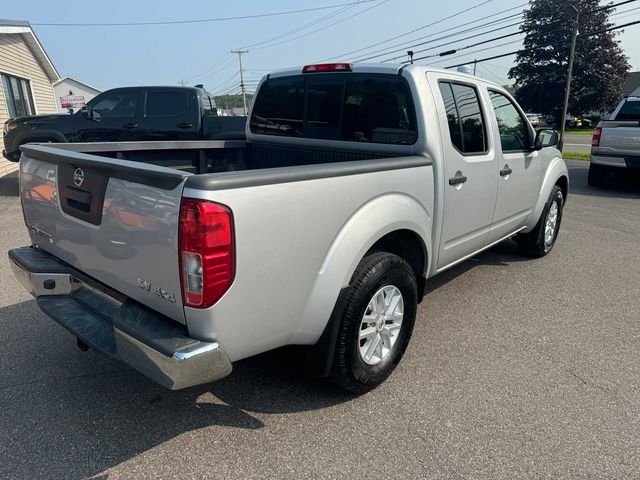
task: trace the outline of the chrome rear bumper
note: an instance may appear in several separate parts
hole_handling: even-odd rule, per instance
[[[205,342],[188,337],[186,327],[127,298],[79,272],[51,255],[39,249],[25,247],[9,251],[10,264],[16,278],[37,300],[39,307],[49,316],[86,344],[122,361],[157,383],[169,389],[176,390],[211,382],[227,376],[232,371],[232,364],[218,342]]]

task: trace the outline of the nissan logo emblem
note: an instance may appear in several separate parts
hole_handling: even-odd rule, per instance
[[[82,169],[78,168],[74,171],[73,177],[73,181],[74,183],[77,187],[81,187],[84,181],[85,177],[85,175]]]

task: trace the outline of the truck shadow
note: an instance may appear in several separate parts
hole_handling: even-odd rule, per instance
[[[602,187],[592,187],[588,185],[587,180],[589,166],[589,162],[579,161],[567,161],[569,171],[570,179],[569,195],[573,194],[612,198],[640,198],[640,175],[636,172],[631,172],[626,170],[618,172],[613,171],[608,174]]]
[[[427,280],[424,292],[425,296],[435,291],[449,282],[478,266],[489,266],[506,267],[513,263],[533,261],[534,259],[522,255],[519,251],[518,244],[512,240],[506,240],[489,249]]]
[[[32,478],[35,471],[47,471],[50,478],[83,478],[96,475],[180,435],[207,428],[207,436],[216,435],[217,428],[260,429],[266,425],[255,414],[289,413],[319,409],[345,402],[353,398],[336,390],[325,382],[309,378],[287,361],[287,354],[279,350],[234,363],[234,372],[228,377],[216,383],[179,391],[165,390],[119,362],[92,351],[84,353],[76,349],[73,337],[39,311],[34,300],[0,308],[4,345],[20,345],[19,349],[5,349],[0,360],[0,443],[3,447],[4,459],[0,464],[0,478]]]
[[[19,189],[18,172],[14,172],[0,177],[0,197],[19,197]]]

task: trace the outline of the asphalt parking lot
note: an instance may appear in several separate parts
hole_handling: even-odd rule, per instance
[[[338,393],[324,383],[305,377],[281,355],[267,354],[238,363],[230,377],[214,384],[178,392],[165,391],[123,365],[95,353],[78,351],[72,336],[40,312],[32,299],[13,281],[6,259],[0,262],[0,478],[294,478],[471,478],[640,479],[640,186],[617,184],[599,190],[586,186],[587,163],[570,161],[571,191],[557,245],[548,257],[535,261],[519,257],[512,241],[501,245],[431,280],[407,354],[389,381],[370,394],[357,398]],[[15,177],[0,178],[0,251],[27,244]]]

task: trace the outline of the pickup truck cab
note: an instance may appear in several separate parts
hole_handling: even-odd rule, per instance
[[[640,97],[626,97],[616,108],[608,121],[601,121],[594,130],[588,177],[588,184],[592,186],[601,186],[609,172],[614,171],[622,172],[629,171],[640,171]]]
[[[153,87],[124,87],[106,91],[94,98],[81,110],[73,114],[59,114],[39,115],[13,118],[5,122],[3,132],[4,148],[3,155],[12,162],[20,159],[20,145],[32,142],[50,143],[179,140],[226,139],[243,139],[246,117],[218,117],[214,100],[204,89],[195,87]]]
[[[35,296],[41,309],[77,337],[80,345],[94,348],[120,359],[167,388],[178,389],[215,380],[229,374],[235,361],[286,345],[302,345],[308,370],[327,377],[346,390],[363,393],[381,383],[400,361],[411,336],[418,306],[429,278],[514,235],[526,255],[541,257],[551,252],[557,237],[568,190],[568,172],[556,145],[558,133],[546,130],[535,134],[523,111],[501,86],[468,75],[420,66],[319,64],[270,73],[260,83],[243,141],[104,143],[23,146],[20,176],[23,210],[32,245],[8,252],[16,277]]]

